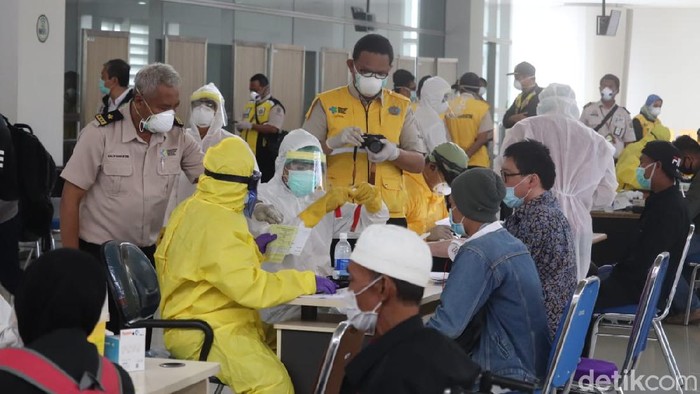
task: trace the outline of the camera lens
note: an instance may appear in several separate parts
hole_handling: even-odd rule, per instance
[[[381,141],[377,140],[372,140],[368,145],[367,149],[373,153],[377,153],[381,151],[383,147],[384,144]]]

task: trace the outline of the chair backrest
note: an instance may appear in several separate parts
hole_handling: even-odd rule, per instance
[[[364,332],[359,330],[352,326],[350,322],[342,321],[338,326],[333,334],[320,370],[315,389],[313,394],[336,394],[340,392],[340,388],[344,377],[344,368],[361,349],[364,337]]]
[[[147,256],[135,245],[126,242],[108,241],[102,245],[101,256],[106,266],[109,288],[125,323],[129,324],[152,317],[160,304],[160,294],[156,272]]]
[[[669,292],[664,309],[658,319],[664,319],[668,314],[670,310],[675,293],[677,285],[681,276],[691,241],[692,238],[695,231],[695,225],[691,223],[684,247],[681,258],[678,265],[676,269],[674,280]]]
[[[552,389],[565,387],[570,381],[578,365],[595,304],[600,286],[598,277],[592,276],[579,281],[572,297],[571,301],[562,317],[554,341],[554,345],[551,350],[547,376],[542,389],[542,393],[550,393]]]
[[[669,252],[663,252],[658,255],[648,273],[647,278],[635,316],[627,348],[626,358],[623,364],[622,373],[624,375],[630,373],[636,366],[639,356],[646,347],[647,342],[653,319],[656,317],[656,307],[662,291],[664,279],[668,269],[669,261]]]

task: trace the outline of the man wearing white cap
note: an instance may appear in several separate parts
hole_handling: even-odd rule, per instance
[[[346,367],[341,393],[443,393],[445,389],[471,388],[480,370],[459,347],[456,343],[432,329],[424,327],[419,314],[419,307],[424,289],[429,284],[432,259],[428,246],[412,231],[393,225],[371,225],[361,235],[352,254],[349,266],[350,282],[346,295],[348,320],[357,328],[374,335],[375,339],[358,354]]]

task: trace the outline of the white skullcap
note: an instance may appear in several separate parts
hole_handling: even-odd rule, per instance
[[[393,225],[385,225],[375,224],[368,227],[362,232],[351,255],[351,260],[360,265],[375,272],[425,288],[429,283],[432,264],[432,257],[429,247],[416,233],[405,228]]]

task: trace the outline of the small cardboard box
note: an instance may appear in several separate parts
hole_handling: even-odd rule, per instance
[[[105,355],[108,359],[124,368],[128,372],[137,371],[141,371],[145,369],[145,348],[146,328],[138,328],[136,329],[129,329],[121,330],[119,335],[111,335],[106,337],[105,344]]]

